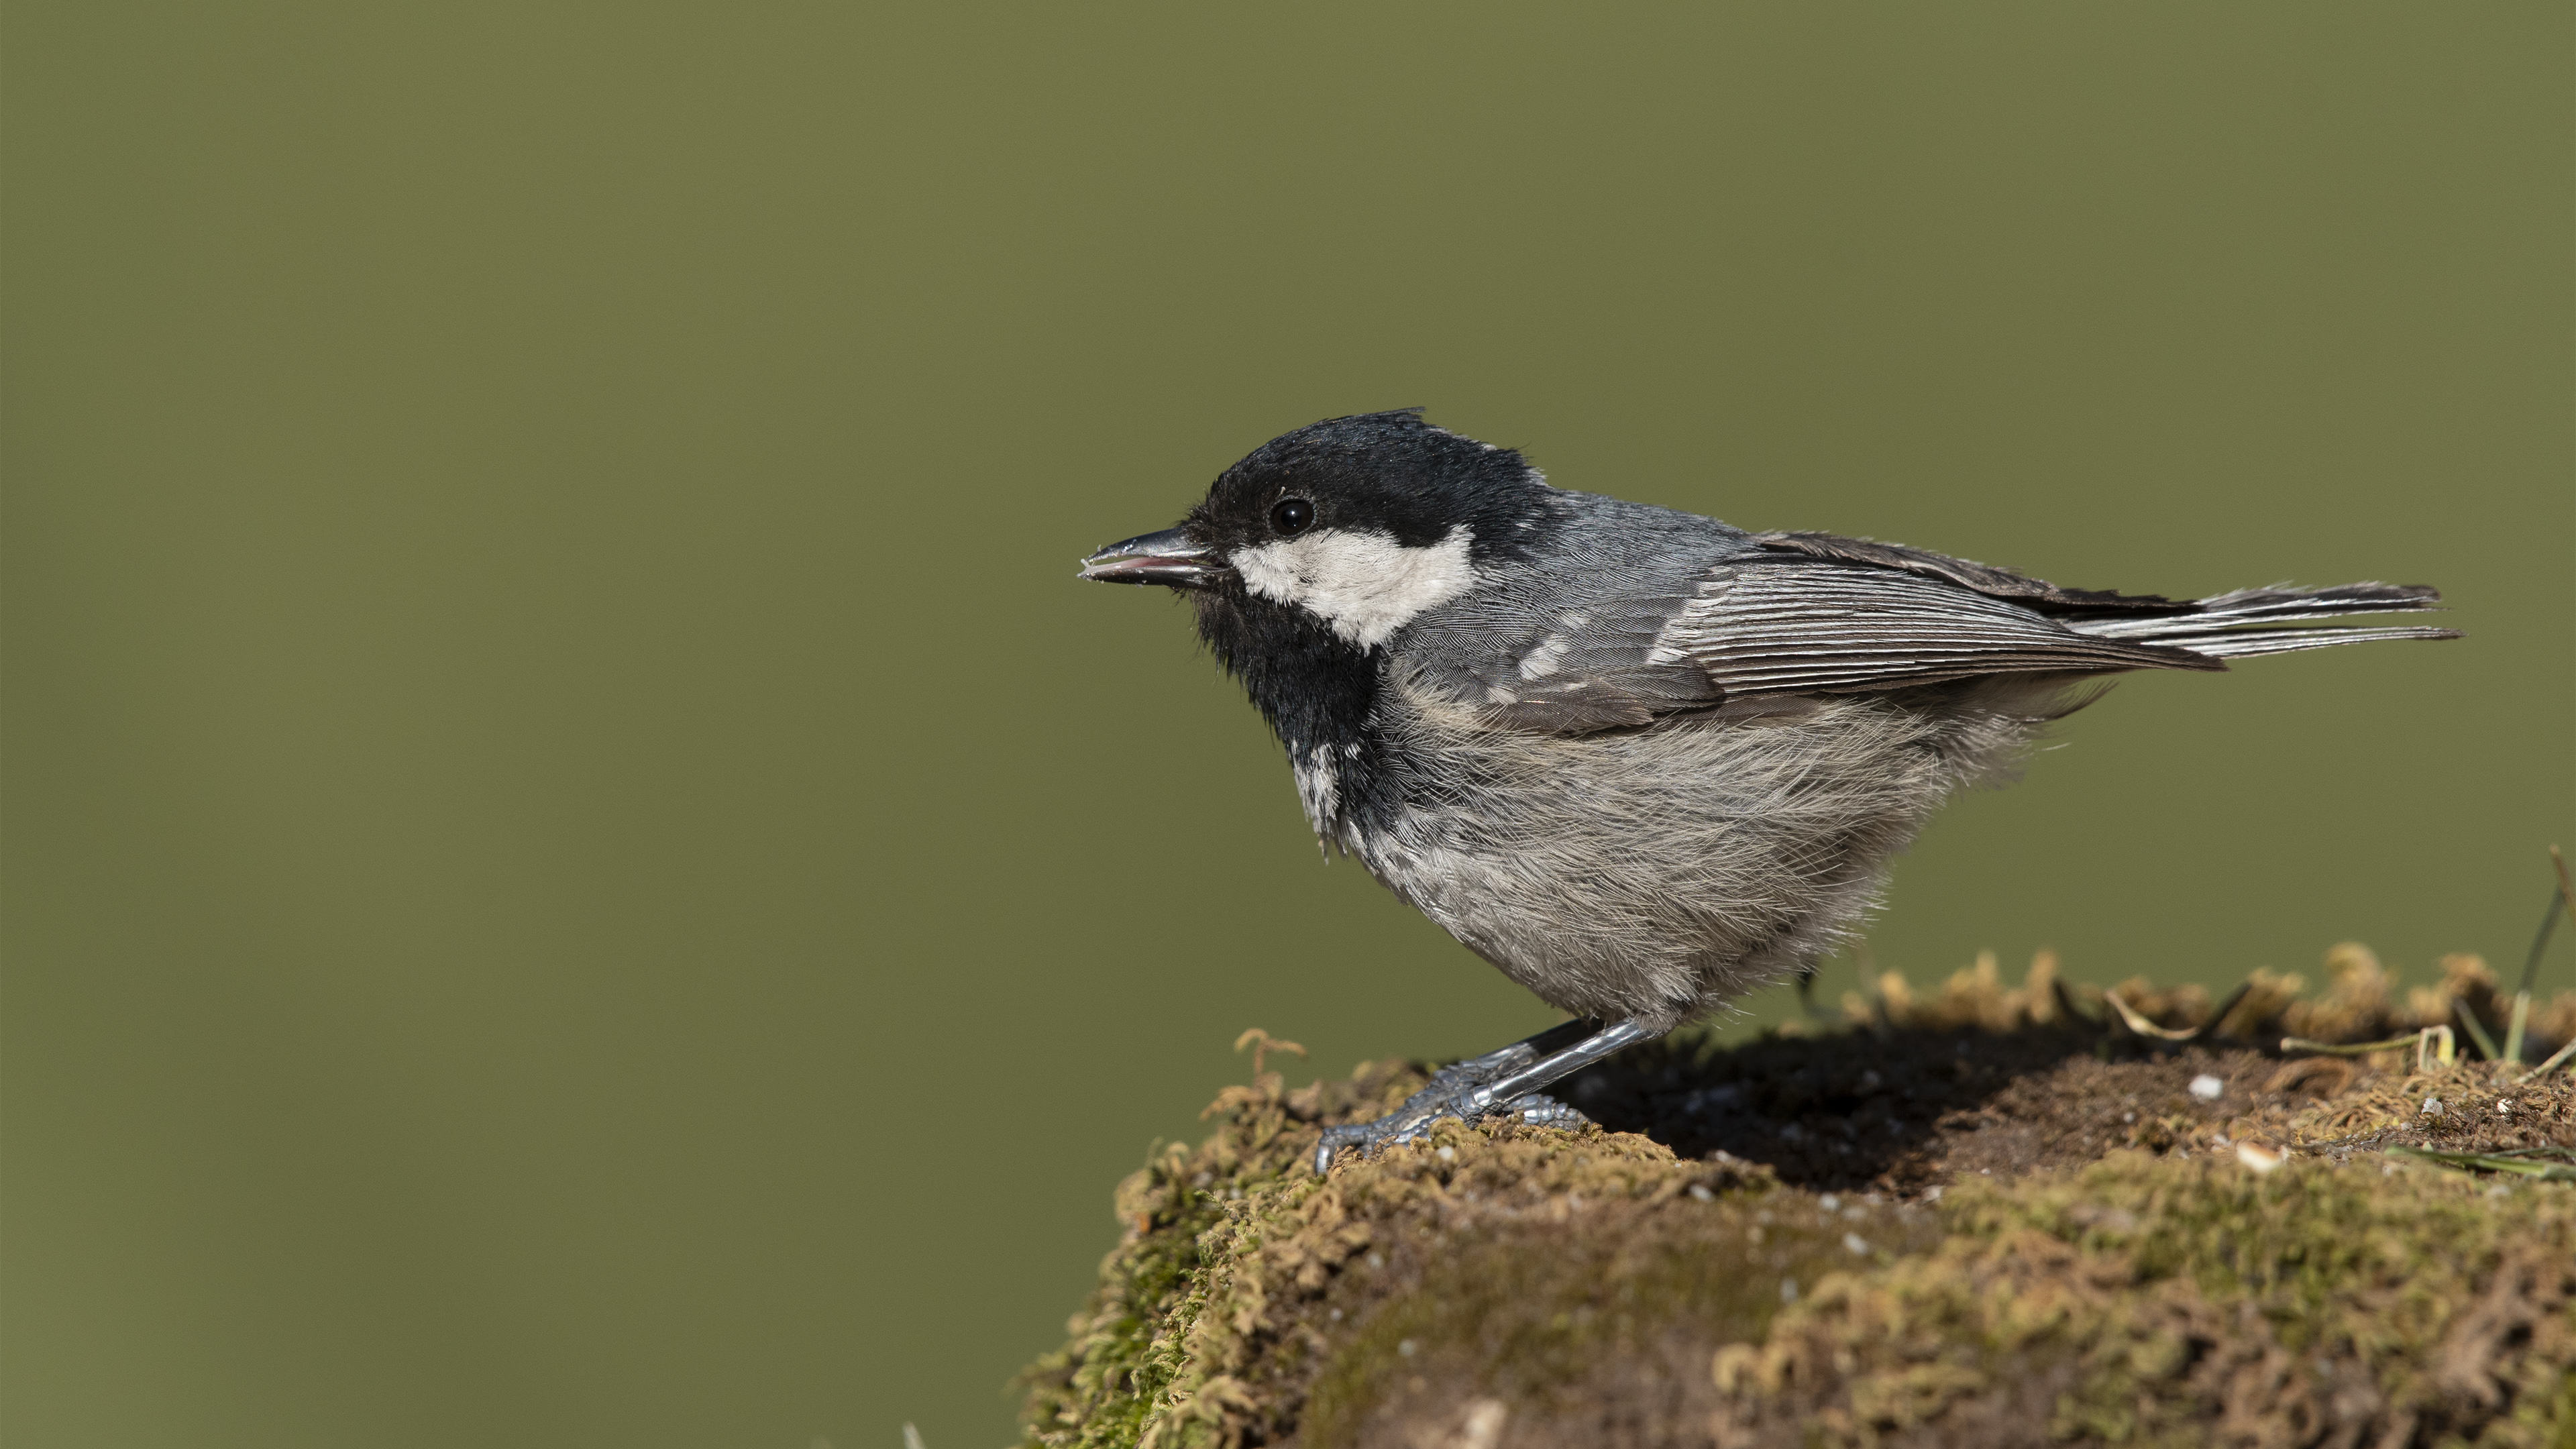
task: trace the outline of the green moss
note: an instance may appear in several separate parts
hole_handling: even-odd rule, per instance
[[[1961,1190],[1943,1212],[1952,1235],[1933,1255],[1838,1277],[1782,1316],[1762,1343],[1720,1350],[1712,1371],[1737,1427],[1757,1440],[1796,1421],[1821,1426],[1821,1443],[1859,1444],[1934,1421],[1993,1387],[2000,1368],[2040,1360],[2074,1365],[2053,1406],[2052,1434],[2107,1442],[2301,1444],[2351,1424],[2403,1441],[2546,1445],[2566,1427],[2563,1380],[2576,1369],[2576,1194],[2544,1187],[2496,1189],[2455,1173],[2300,1164],[2262,1175],[2229,1162],[2181,1161],[2125,1152],[2078,1173]],[[1962,1345],[1973,1350],[1959,1370],[1927,1382],[1923,1366],[1951,1362]]]
[[[1720,1192],[1576,1202],[1565,1214],[1474,1213],[1428,1242],[1401,1287],[1322,1364],[1300,1426],[1305,1444],[1321,1449],[1354,1441],[1375,1409],[1415,1381],[1439,1380],[1459,1394],[1545,1410],[1571,1406],[1600,1392],[1604,1364],[1658,1365],[1678,1354],[1694,1378],[1703,1371],[1709,1344],[1758,1340],[1784,1304],[1783,1283],[1813,1285],[1856,1262],[1922,1251],[1939,1240],[1931,1213],[1879,1205],[1824,1211],[1817,1199],[1753,1180]],[[1846,1238],[1866,1245],[1856,1256]]]
[[[1223,1118],[1220,1128],[1194,1150],[1177,1145],[1160,1149],[1116,1190],[1115,1205],[1126,1239],[1107,1257],[1090,1304],[1068,1324],[1070,1342],[1029,1369],[1028,1442],[1055,1447],[1215,1443],[1230,1427],[1228,1410],[1244,1398],[1223,1370],[1246,1356],[1245,1330],[1257,1327],[1258,1312],[1237,1301],[1246,1252],[1272,1243],[1283,1261],[1294,1251],[1321,1271],[1366,1241],[1364,1234],[1338,1231],[1330,1205],[1313,1202],[1323,1182],[1292,1173],[1297,1148],[1283,1139],[1293,1126],[1333,1111],[1388,1105],[1421,1083],[1421,1076],[1400,1067],[1363,1068],[1349,1083],[1319,1084],[1291,1096],[1277,1073],[1260,1073],[1250,1088],[1229,1088],[1208,1111]]]
[[[1939,1118],[1933,1134],[1961,1177],[1936,1204],[1798,1191],[1740,1159],[1683,1160],[1642,1135],[1443,1124],[1425,1141],[1315,1177],[1302,1166],[1321,1123],[1375,1117],[1423,1083],[1419,1067],[1390,1063],[1291,1092],[1273,1071],[1220,1095],[1205,1142],[1159,1149],[1115,1197],[1124,1234],[1065,1347],[1031,1369],[1027,1443],[1052,1447],[1572,1442],[1863,1445],[1886,1443],[2576,1444],[2576,1186],[2488,1178],[2359,1151],[2399,1135],[2496,1148],[2563,1136],[2576,1121],[2576,1083],[2467,1062],[2420,1075],[2338,1066],[2295,1090],[2245,1086],[2291,1075],[2241,1048],[2203,1060],[2227,1078],[2226,1105],[2191,1107],[2181,1063],[2104,1066],[2057,1043],[2066,996],[2042,976],[2009,994],[1984,970],[1963,974],[1933,1003],[1898,1004],[1863,1036],[1641,1055],[1648,1088],[1679,1096],[1706,1082],[1747,1102],[1864,1077],[1927,1084],[1969,1079],[1971,1058],[2025,1062],[2006,1083]],[[2046,1104],[2064,1141],[2146,1143],[2073,1169],[1979,1178],[1972,1151],[2030,1098]],[[2328,1000],[2356,1032],[2383,1029],[2376,978],[2349,962]],[[2249,1135],[2279,1143],[2342,1143],[2333,1153],[2258,1172],[2232,1148]],[[2160,1092],[2190,1108],[2152,1132]],[[1810,1127],[1809,1161],[1846,1161]],[[1808,1116],[1828,1126],[1841,1098],[1827,1095]],[[1909,1012],[1941,1014],[1945,1029],[1896,1021]],[[2419,1111],[2427,1094],[2453,1104],[2440,1121]],[[2195,1008],[2177,1000],[2150,1003],[2179,1020]],[[1900,1162],[1885,1181],[1923,1182]],[[2306,1009],[2264,1000],[2267,1017]]]
[[[1443,1124],[1427,1141],[1315,1177],[1302,1168],[1318,1120],[1372,1116],[1396,1104],[1425,1081],[1418,1069],[1390,1064],[1365,1067],[1350,1080],[1286,1093],[1276,1072],[1226,1092],[1210,1110],[1225,1121],[1198,1149],[1167,1148],[1119,1187],[1116,1202],[1128,1239],[1106,1259],[1091,1304],[1068,1326],[1072,1342],[1031,1369],[1028,1442],[1051,1446],[1183,1446],[1240,1442],[1293,1427],[1320,1366],[1346,1346],[1333,1323],[1359,1324],[1386,1297],[1438,1301],[1414,1291],[1426,1263],[1453,1263],[1441,1225],[1482,1233],[1498,1222],[1565,1223],[1589,1206],[1633,1209],[1769,1188],[1768,1177],[1743,1167],[1679,1162],[1662,1146],[1632,1135]]]
[[[1999,1400],[2045,1420],[2055,1437],[2114,1443],[2300,1444],[2349,1421],[2383,1433],[2410,1422],[2419,1442],[2546,1445],[2570,1423],[2564,1379],[2576,1369],[2576,1191],[2550,1184],[2502,1186],[2429,1167],[2294,1165],[2263,1175],[2234,1163],[2123,1152],[2081,1172],[1959,1188],[1935,1211],[1775,1189],[1757,1174],[1676,1161],[1643,1138],[1443,1127],[1429,1142],[1320,1179],[1280,1173],[1291,1153],[1261,1150],[1258,1110],[1193,1153],[1168,1152],[1121,1191],[1140,1231],[1112,1259],[1073,1344],[1040,1370],[1031,1441],[1059,1445],[1216,1445],[1274,1440],[1293,1430],[1313,1448],[1381,1439],[1371,1428],[1491,1400],[1517,1419],[1580,1425],[1655,1395],[1752,1443],[1874,1444],[1889,1435],[1949,1426],[1967,1443]]]

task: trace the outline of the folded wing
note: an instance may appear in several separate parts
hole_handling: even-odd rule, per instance
[[[2021,673],[2101,673],[2138,669],[2225,670],[2227,659],[2379,640],[2457,637],[2454,630],[2421,626],[2319,627],[2321,621],[2357,615],[2422,612],[2439,604],[2432,588],[2365,583],[2313,589],[2259,588],[2186,601],[2068,588],[1991,566],[1894,545],[1822,534],[1737,535],[1724,555],[1606,589],[1599,578],[1541,599],[1521,590],[1461,601],[1421,663],[1436,683],[1498,724],[1555,734],[1638,726],[1668,713],[1716,708],[1760,711],[1764,698],[1898,689],[1982,676]]]

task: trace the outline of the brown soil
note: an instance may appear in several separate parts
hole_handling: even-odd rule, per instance
[[[2122,1146],[2178,1155],[2233,1151],[2236,1143],[2383,1148],[2397,1144],[2470,1151],[2569,1143],[2570,1126],[2494,1087],[2467,1044],[2455,1042],[2455,1070],[2428,1075],[2425,1092],[2401,1105],[2391,1092],[2416,1055],[2414,1047],[2357,1058],[2283,1053],[2284,1035],[2366,1043],[2457,1021],[2453,1001],[2464,1002],[2499,1039],[2511,1005],[2477,957],[2447,957],[2442,985],[2417,990],[2400,1006],[2387,974],[2367,949],[2348,944],[2328,953],[2329,991],[2302,1001],[2299,978],[2259,973],[2235,1007],[2202,1042],[2176,1044],[2133,1033],[2095,990],[2062,988],[2053,956],[2036,958],[2024,987],[2003,988],[1991,956],[1955,976],[1940,996],[1919,1000],[1892,974],[1875,1002],[1846,999],[1847,1031],[1784,1031],[1723,1051],[1684,1038],[1641,1046],[1566,1082],[1561,1095],[1611,1130],[1645,1134],[1686,1158],[1722,1154],[1769,1166],[1783,1183],[1820,1190],[1877,1190],[1909,1196],[1964,1175],[2011,1175],[2089,1163]],[[2115,989],[2142,1015],[2174,1029],[2204,1024],[2213,1004],[2198,987],[2164,991],[2133,981]],[[2535,1016],[2541,1051],[2576,1035],[2576,994],[2563,995]]]
[[[2013,1177],[2094,1162],[2123,1147],[2188,1158],[2232,1153],[2237,1143],[2343,1152],[2400,1145],[2478,1151],[2576,1143],[2564,1074],[2530,1088],[2497,1086],[2481,1063],[2394,1074],[2333,1057],[2282,1058],[2244,1043],[2198,1045],[2105,1061],[2099,1036],[2076,1031],[2027,1031],[2006,1036],[1902,1030],[1760,1041],[1697,1061],[1689,1048],[1635,1050],[1575,1080],[1566,1096],[1609,1130],[1644,1134],[1685,1158],[1738,1159],[1768,1167],[1785,1184],[1820,1191],[1878,1191],[1905,1198],[1970,1175]],[[2422,1113],[2424,1096],[2443,1103],[2439,1115]]]

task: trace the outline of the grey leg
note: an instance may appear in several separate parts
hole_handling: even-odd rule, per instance
[[[1387,1143],[1415,1140],[1435,1121],[1450,1118],[1472,1121],[1491,1113],[1517,1113],[1533,1123],[1576,1126],[1588,1120],[1579,1111],[1536,1093],[1560,1079],[1627,1046],[1658,1037],[1664,1032],[1628,1020],[1592,1029],[1590,1023],[1572,1022],[1495,1052],[1441,1069],[1427,1086],[1394,1112],[1369,1123],[1326,1128],[1312,1160],[1316,1173],[1326,1172],[1340,1147],[1357,1147],[1365,1157]]]

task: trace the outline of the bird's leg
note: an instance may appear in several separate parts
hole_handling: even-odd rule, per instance
[[[1413,1141],[1433,1123],[1446,1117],[1472,1121],[1490,1113],[1511,1113],[1540,1125],[1579,1125],[1589,1120],[1576,1110],[1537,1093],[1558,1080],[1625,1047],[1664,1034],[1632,1020],[1603,1025],[1575,1020],[1488,1054],[1440,1069],[1426,1086],[1395,1111],[1372,1122],[1326,1128],[1312,1160],[1316,1173],[1325,1172],[1340,1147],[1357,1147],[1365,1157],[1387,1143]]]

